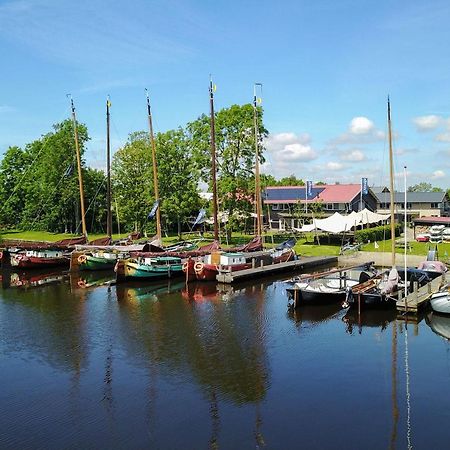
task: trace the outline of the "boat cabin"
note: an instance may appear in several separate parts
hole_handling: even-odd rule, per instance
[[[56,258],[63,257],[63,252],[60,250],[41,249],[43,250],[27,250],[25,254],[26,254],[27,257],[46,258]]]
[[[224,266],[235,265],[246,264],[246,256],[242,253],[234,253],[218,252],[214,252],[206,256],[205,261],[206,264],[224,265]]]
[[[175,257],[144,257],[142,262],[141,263],[145,265],[180,265],[181,263],[181,258]]]

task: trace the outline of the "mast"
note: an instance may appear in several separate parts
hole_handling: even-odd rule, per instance
[[[213,83],[212,78],[210,78],[210,84],[209,88],[210,98],[210,131],[211,139],[210,137],[211,147],[211,162],[212,160],[211,169],[212,188],[213,194],[213,208],[214,230],[214,240],[219,241],[218,220],[218,208],[217,193],[216,170],[216,156],[215,133],[215,126],[214,103],[214,93],[215,87]]]
[[[87,238],[87,232],[85,216],[84,191],[81,164],[81,159],[79,145],[78,133],[76,115],[74,103],[72,98],[70,95],[72,117],[74,132],[75,147],[76,151],[77,165],[79,186],[81,214],[82,230],[83,235]]]
[[[146,90],[147,104],[147,108],[149,128],[149,134],[152,153],[153,179],[154,189],[155,201],[159,201],[158,179],[157,172],[156,150],[153,127],[151,110],[149,96],[147,88]],[[156,229],[157,238],[160,242],[162,237],[161,230],[161,221],[159,205],[156,210]]]
[[[392,138],[391,117],[390,100],[388,95],[388,126],[389,148],[390,176],[390,210],[391,218],[390,222],[391,236],[391,260],[392,266],[395,266],[395,221],[394,198],[394,178],[393,157]]]
[[[110,162],[110,107],[111,105],[110,98],[108,95],[106,103],[107,135],[106,139],[107,153],[107,194],[106,198],[107,202],[107,236],[111,238],[112,236],[112,225],[111,202],[111,185]]]
[[[258,100],[256,94],[256,89],[258,85],[262,89],[262,83],[254,83],[254,96],[253,100],[254,116],[254,124],[255,146],[255,192],[256,214],[257,215],[256,222],[256,236],[262,236],[262,216],[261,195],[260,178],[259,155],[259,145],[258,140],[259,136],[258,127],[258,108],[257,110]]]

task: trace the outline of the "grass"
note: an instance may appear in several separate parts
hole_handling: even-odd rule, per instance
[[[9,230],[0,234],[0,239],[14,239],[30,241],[39,241],[54,242],[63,239],[71,238],[72,237],[76,237],[75,235],[63,233],[52,233],[44,231],[25,231]],[[92,234],[94,235],[89,235],[89,239],[93,240],[105,236],[105,234]],[[113,239],[116,239],[127,236],[127,234],[119,235],[113,235]]]

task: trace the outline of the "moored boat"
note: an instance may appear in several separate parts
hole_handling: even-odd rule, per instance
[[[42,268],[62,266],[66,267],[69,266],[70,260],[69,254],[66,253],[61,250],[43,249],[37,249],[35,250],[28,250],[21,252],[11,253],[10,258],[11,267],[15,268],[28,269]]]
[[[433,311],[443,314],[450,314],[450,293],[448,285],[442,290],[434,294],[430,297],[430,304]]]
[[[215,280],[219,270],[231,271],[233,272],[263,265],[276,264],[282,262],[286,262],[295,259],[296,255],[294,250],[290,247],[266,251],[254,252],[213,252],[202,259],[204,260],[199,260],[194,263],[194,271],[197,280],[206,281],[211,281]]]
[[[130,258],[117,261],[115,268],[117,281],[132,280],[149,280],[166,279],[183,275],[181,258],[166,256],[161,257],[142,257]]]

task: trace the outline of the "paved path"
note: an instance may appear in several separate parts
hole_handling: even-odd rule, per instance
[[[339,256],[339,265],[352,265],[366,262],[370,261],[374,261],[375,265],[379,266],[390,267],[391,265],[391,253],[387,252],[367,252],[360,251],[345,255]],[[426,256],[419,255],[415,255],[407,254],[407,266],[417,266],[421,262],[426,259]],[[403,266],[404,262],[404,258],[403,254],[396,253],[396,264]]]

